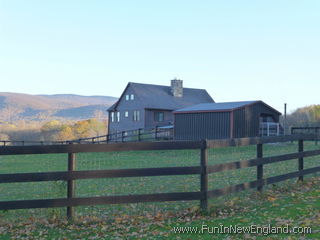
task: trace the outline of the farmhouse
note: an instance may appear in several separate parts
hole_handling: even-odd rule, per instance
[[[166,86],[135,83],[129,82],[118,101],[108,109],[109,118],[108,133],[140,129],[151,129],[157,127],[173,125],[173,111],[179,109],[201,103],[214,103],[214,101],[205,89],[184,88],[182,80],[173,79],[175,80],[171,80],[171,86]]]
[[[189,140],[212,139],[238,138],[275,135],[279,135],[282,129],[279,123],[279,116],[282,114],[262,101],[244,101],[242,102],[208,103],[199,104],[174,111],[174,138],[177,140]]]

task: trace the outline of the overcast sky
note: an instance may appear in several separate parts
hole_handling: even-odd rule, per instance
[[[118,97],[128,82],[136,82],[166,85],[175,77],[184,80],[184,87],[206,88],[216,102],[229,101],[262,100],[282,112],[284,102],[288,103],[289,111],[307,105],[320,103],[320,1],[294,0],[243,1],[239,0],[223,1],[164,1],[131,1],[86,1],[0,0],[0,92],[18,92],[34,94],[48,94],[71,93],[85,95],[105,95]]]

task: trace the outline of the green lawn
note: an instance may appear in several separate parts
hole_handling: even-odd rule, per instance
[[[52,217],[48,218],[37,218],[33,217],[21,222],[6,222],[0,224],[0,239],[119,239],[320,239],[320,177],[306,180],[303,184],[299,183],[292,184],[285,187],[274,187],[261,194],[251,192],[242,197],[234,197],[228,201],[211,205],[209,214],[201,214],[196,207],[182,210],[177,212],[167,211],[160,211],[155,214],[150,214],[131,216],[125,214],[112,218],[108,216],[96,217],[80,217],[70,224],[65,219]],[[227,227],[231,225],[246,228],[252,225],[265,229],[258,234],[230,234],[214,233],[209,229],[222,226]],[[301,232],[306,226],[305,232],[311,228],[312,233],[304,234],[300,233],[296,234],[269,234],[266,229],[269,225],[273,227],[282,227],[282,231],[291,230],[297,226]],[[196,230],[196,233],[182,233],[182,228]]]
[[[303,201],[319,194],[319,189],[311,188],[304,192],[305,198],[301,199],[286,193],[278,193],[273,186],[269,186],[264,189],[266,194],[270,192],[277,195],[276,200],[270,202],[266,196],[256,196],[253,190],[209,200],[210,212],[209,216],[203,216],[197,213],[199,201],[193,201],[119,205],[76,207],[77,219],[90,219],[90,224],[97,224],[96,229],[92,234],[104,235],[107,231],[115,237],[128,231],[133,237],[139,228],[144,229],[141,225],[146,224],[145,230],[150,232],[146,240],[150,237],[151,232],[159,232],[165,235],[169,234],[172,238],[191,239],[197,239],[197,235],[183,234],[173,234],[169,228],[192,222],[192,226],[201,226],[203,220],[207,225],[224,224],[245,224],[253,222],[263,225],[268,224],[266,219],[273,218],[273,213],[280,214],[283,210],[286,214],[291,212],[295,220],[294,212],[303,218],[307,215],[301,215],[299,208],[310,213],[310,208],[306,207]],[[200,191],[199,175],[190,175],[188,176],[172,176],[127,178],[80,180],[76,182],[76,195],[80,197],[92,196],[138,194],[164,192]],[[147,151],[104,153],[89,153],[77,154],[77,170],[136,168],[185,166],[198,166],[200,161],[200,150],[168,150],[166,151]],[[10,223],[27,223],[31,219],[34,224],[30,226],[38,230],[38,234],[58,236],[64,228],[68,229],[71,225],[64,226],[65,208],[55,209],[37,209],[4,211],[0,212],[0,234],[6,229]],[[34,172],[51,171],[65,171],[67,167],[67,154],[46,155],[0,156],[0,173]],[[45,182],[0,184],[0,201],[66,197],[66,183],[59,181],[55,182]],[[256,167],[213,174],[209,175],[209,190],[255,180],[256,176]],[[209,149],[209,164],[213,164],[236,161],[254,158],[256,153],[255,146]],[[265,178],[298,170],[297,159],[264,166]],[[264,145],[264,156],[268,156],[296,152],[298,147],[296,142],[285,144],[270,144]],[[235,209],[234,214],[252,219],[248,222],[228,214],[222,218],[217,210],[223,208],[227,212],[233,208],[228,205],[239,202],[244,206],[240,209]],[[305,168],[320,166],[320,156],[305,158]],[[295,179],[279,183],[276,187],[281,186],[284,190],[292,186],[304,188],[304,186],[296,186]],[[319,145],[307,142],[304,150],[320,149]],[[83,231],[86,235],[85,227],[75,225],[82,230],[63,234],[66,235],[79,234]],[[319,212],[319,202],[312,202],[310,206]],[[48,219],[59,225],[51,229]],[[126,221],[136,221],[128,230]],[[187,221],[188,217],[182,217],[178,214],[192,215],[191,221]],[[204,234],[200,236],[211,240],[212,235]],[[98,219],[109,222],[108,226],[100,223]],[[21,227],[16,229],[10,228],[14,235]],[[161,237],[161,234],[154,234],[154,238]],[[92,219],[99,223],[91,223]],[[291,202],[295,203],[290,205],[285,202]],[[307,180],[317,175],[313,174]],[[255,218],[249,217],[254,213]],[[160,222],[155,221],[158,217]]]

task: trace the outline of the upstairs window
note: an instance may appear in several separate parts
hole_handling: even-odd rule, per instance
[[[125,100],[128,101],[129,99],[129,95],[128,93],[125,97]]]
[[[111,112],[110,116],[111,120],[111,122],[114,122],[115,120],[115,116],[114,112]]]
[[[129,116],[129,112],[127,111],[125,111],[125,117],[128,117]]]
[[[133,121],[140,121],[140,111],[138,110],[134,110],[133,115]]]
[[[120,112],[117,112],[116,117],[116,121],[119,122],[120,122]]]
[[[134,100],[134,94],[131,94],[130,96],[130,100]]]
[[[154,121],[159,122],[163,122],[164,120],[164,112],[155,112],[154,115]]]

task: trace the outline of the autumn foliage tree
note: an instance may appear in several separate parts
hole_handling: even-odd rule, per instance
[[[319,126],[320,124],[320,105],[310,105],[312,106],[307,106],[296,110],[287,117],[287,121],[289,126]]]
[[[61,122],[57,120],[51,120],[43,125],[40,130],[42,134],[43,140],[48,141],[56,141],[60,139],[57,139],[57,134],[58,136],[61,126]]]
[[[60,129],[60,130],[57,134],[57,138],[58,140],[63,141],[70,140],[75,138],[74,132],[72,128],[72,126],[67,125],[63,125]]]
[[[84,120],[71,124],[64,124],[56,120],[49,121],[43,125],[41,129],[43,140],[48,141],[63,141],[76,139],[83,138],[94,137],[100,135],[106,135],[106,127],[105,123],[100,121],[96,119],[90,119],[88,120]]]
[[[9,141],[10,139],[9,135],[2,133],[0,133],[0,141]]]

